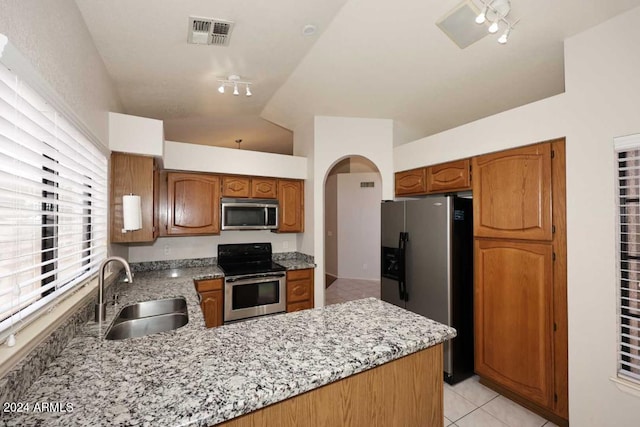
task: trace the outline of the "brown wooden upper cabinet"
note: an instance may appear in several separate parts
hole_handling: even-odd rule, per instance
[[[395,173],[395,192],[396,196],[426,194],[426,168],[419,168],[411,170],[399,172]]]
[[[552,240],[551,142],[533,145],[485,155],[473,158],[474,232],[475,237],[490,237],[535,240]]]
[[[274,178],[269,178],[242,176],[222,176],[222,197],[274,199],[277,197],[277,180]]]
[[[278,179],[278,189],[277,189],[279,205],[279,225],[278,232],[304,232],[304,181],[300,180],[294,180]]]
[[[426,184],[427,193],[437,193],[442,192],[467,190],[471,189],[470,161],[469,158],[437,165],[427,167]]]
[[[217,234],[220,230],[220,178],[214,175],[191,173],[177,173],[169,172],[167,176],[167,235],[184,235]]]
[[[158,177],[159,169],[157,162],[153,157],[115,152],[111,156],[111,205],[110,209],[111,223],[111,243],[120,243],[150,242],[155,240],[158,235],[158,195],[159,181]],[[122,196],[132,194],[141,196],[142,220],[142,229],[134,231],[122,232],[123,225]]]

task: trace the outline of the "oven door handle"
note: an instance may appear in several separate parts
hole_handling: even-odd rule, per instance
[[[260,274],[236,278],[230,277],[232,278],[225,278],[226,283],[240,284],[249,283],[262,283],[277,280],[281,278],[286,276],[286,274],[282,273],[280,274],[272,274],[268,275],[264,274]]]

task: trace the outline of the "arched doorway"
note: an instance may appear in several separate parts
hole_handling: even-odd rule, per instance
[[[380,287],[379,283],[380,259],[380,204],[382,195],[381,184],[381,176],[378,169],[374,163],[362,156],[350,156],[336,162],[327,175],[325,182],[325,207],[324,212],[325,246],[325,305],[372,296],[379,298]]]

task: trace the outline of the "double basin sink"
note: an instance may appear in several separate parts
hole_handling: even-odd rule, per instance
[[[105,335],[105,339],[110,340],[120,340],[128,338],[140,337],[161,332],[169,331],[180,328],[188,323],[188,317],[187,304],[185,298],[182,297],[178,298],[164,299],[141,302],[123,307],[110,327]]]

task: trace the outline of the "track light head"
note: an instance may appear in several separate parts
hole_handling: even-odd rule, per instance
[[[486,15],[488,8],[488,7],[486,4],[483,9],[479,15],[475,18],[475,22],[478,24],[483,24],[486,20]]]
[[[246,95],[247,97],[252,96],[252,92],[250,90],[250,86],[248,83],[246,86]]]
[[[224,84],[221,84],[218,89],[218,92],[222,94],[224,94],[225,90]]]
[[[504,32],[498,39],[498,42],[501,44],[506,44],[511,31],[511,29],[509,26]]]
[[[498,25],[499,20],[497,17],[496,20],[492,22],[488,29],[489,33],[493,34],[497,32],[499,29],[499,23]]]

